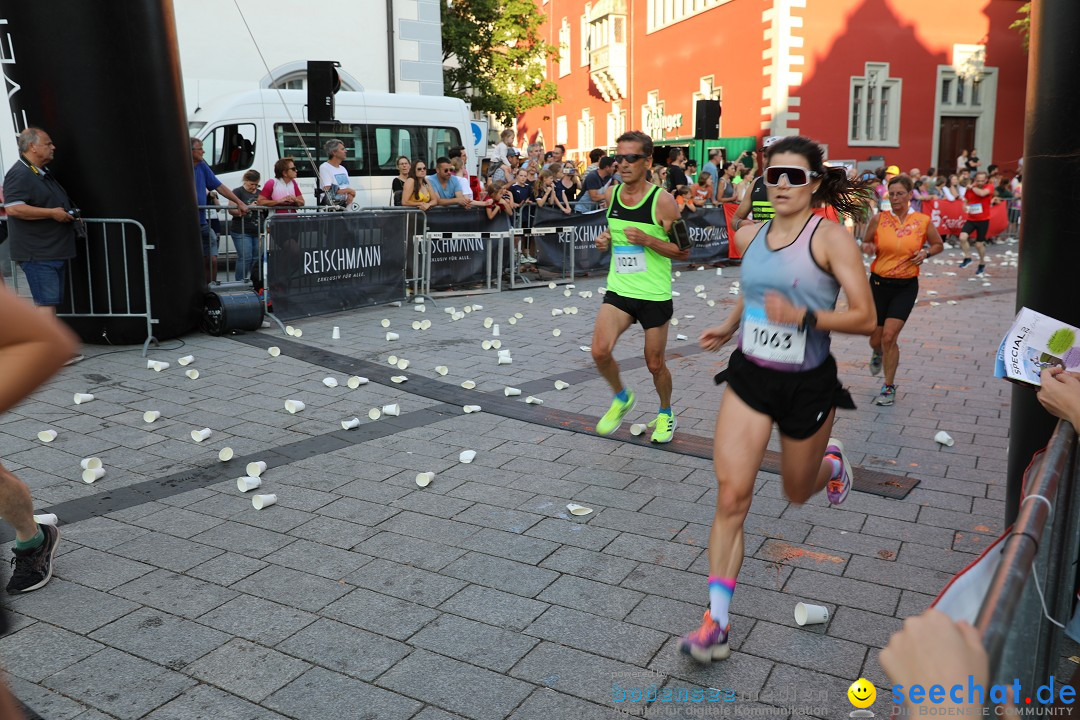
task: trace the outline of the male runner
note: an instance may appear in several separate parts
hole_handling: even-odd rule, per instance
[[[612,257],[605,295],[596,319],[592,344],[592,355],[599,371],[615,393],[611,407],[597,423],[596,430],[600,435],[608,435],[615,431],[636,403],[635,393],[623,385],[612,351],[619,336],[635,322],[640,322],[645,332],[645,359],[659,397],[661,411],[649,426],[655,428],[650,440],[655,443],[671,442],[676,423],[671,407],[672,379],[664,360],[669,323],[673,313],[671,285],[671,260],[688,260],[690,250],[682,251],[668,237],[672,223],[680,218],[680,212],[673,196],[645,180],[652,163],[654,142],[646,133],[631,130],[617,138],[617,153],[614,157],[623,183],[607,189],[604,196],[607,207],[608,228],[597,237],[597,248],[602,251],[612,248]]]

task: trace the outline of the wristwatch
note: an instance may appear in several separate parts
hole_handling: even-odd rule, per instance
[[[816,328],[817,320],[816,314],[811,310],[807,308],[800,325],[800,330],[803,331],[810,329]]]

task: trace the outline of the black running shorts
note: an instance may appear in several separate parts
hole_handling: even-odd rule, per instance
[[[841,385],[838,379],[836,362],[831,354],[818,368],[797,372],[784,372],[760,367],[749,360],[737,348],[731,355],[727,369],[714,376],[717,384],[727,381],[731,389],[751,408],[772,418],[777,424],[782,435],[795,439],[805,439],[815,434],[827,420],[832,408],[852,409],[856,407],[849,393]]]
[[[660,326],[668,322],[673,314],[673,301],[669,299],[665,301],[644,300],[622,296],[609,290],[603,296],[603,304],[610,304],[629,315],[636,322],[640,322],[643,329],[649,329]]]
[[[877,313],[877,327],[883,327],[886,319],[891,318],[906,321],[917,299],[918,287],[918,278],[885,278],[872,273],[869,280]]]
[[[989,220],[981,220],[979,221],[967,220],[962,228],[962,232],[968,234],[976,242],[987,242],[987,237],[989,224]]]

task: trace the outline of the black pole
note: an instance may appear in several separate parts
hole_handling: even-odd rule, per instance
[[[1080,265],[1080,228],[1069,211],[1077,202],[1075,184],[1066,180],[1080,172],[1080,134],[1075,127],[1080,111],[1080,48],[1075,36],[1080,24],[1080,4],[1074,0],[1033,0],[1032,7],[1026,106],[1020,256],[1016,308],[1025,306],[1073,325],[1080,325],[1080,306],[1072,295],[1067,274]],[[1042,408],[1031,389],[1017,386],[1012,393],[1006,503],[1006,524],[1014,522],[1017,513],[1023,473],[1034,453],[1046,445],[1057,421]]]

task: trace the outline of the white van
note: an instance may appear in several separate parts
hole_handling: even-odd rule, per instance
[[[260,186],[273,177],[274,162],[283,157],[292,156],[298,169],[298,183],[308,206],[313,206],[318,166],[326,160],[322,146],[328,138],[342,139],[347,149],[346,167],[356,193],[354,209],[392,205],[392,179],[398,175],[396,162],[399,156],[425,160],[433,170],[436,157],[445,156],[453,145],[472,147],[471,115],[465,103],[457,98],[365,92],[339,92],[336,96],[336,123],[320,123],[316,142],[316,127],[306,119],[307,91],[262,89],[223,97],[192,114],[189,124],[190,133],[203,141],[206,163],[229,189],[241,186],[244,172],[255,168],[262,176]],[[470,175],[477,172],[478,158],[468,157]]]

